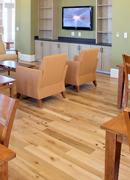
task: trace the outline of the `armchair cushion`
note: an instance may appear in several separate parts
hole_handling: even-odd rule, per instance
[[[15,54],[0,54],[0,61],[8,60],[12,60],[17,61],[17,55]]]

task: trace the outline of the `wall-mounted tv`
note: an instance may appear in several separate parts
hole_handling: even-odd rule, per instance
[[[72,7],[62,7],[62,29],[66,29],[79,30],[92,30],[92,6],[74,6]]]

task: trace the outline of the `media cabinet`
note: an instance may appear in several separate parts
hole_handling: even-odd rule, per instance
[[[79,42],[71,42],[73,41],[64,42],[53,40],[44,40],[39,39],[35,40],[35,59],[38,60],[42,60],[43,57],[49,55],[64,53],[68,54],[67,60],[73,60],[74,56],[75,55],[79,55],[79,54],[81,50],[86,49],[99,48],[99,53],[98,55],[99,61],[98,65],[97,70],[108,73],[110,72],[111,64],[112,49],[111,46],[104,45],[100,44],[101,45],[92,43],[91,44],[87,44]]]

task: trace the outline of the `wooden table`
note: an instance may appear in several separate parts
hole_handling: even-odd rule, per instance
[[[124,89],[124,82],[125,78],[124,65],[123,64],[119,64],[119,65],[116,66],[120,69],[119,70],[118,85],[118,93],[117,106],[118,108],[122,108],[123,93]]]
[[[8,161],[16,157],[16,153],[6,147],[1,144],[0,145],[0,180],[8,180]]]
[[[32,64],[27,64],[14,61],[9,60],[5,60],[5,61],[0,62],[0,68],[7,70],[8,70],[8,75],[10,75],[10,71],[11,71],[15,72],[16,70],[16,66],[21,66],[29,68],[31,68],[35,66]]]
[[[6,89],[9,88],[10,90],[10,95],[13,99],[14,95],[13,86],[13,82],[17,81],[16,80],[12,78],[1,75],[0,76],[0,90]]]
[[[122,143],[128,144],[128,137],[125,120],[124,117],[124,113],[122,113],[117,116],[113,118],[109,121],[105,123],[102,125],[101,126],[102,129],[106,130],[106,136],[105,158],[105,180],[118,180],[119,167],[120,161],[121,147]],[[128,149],[129,151],[129,148]]]

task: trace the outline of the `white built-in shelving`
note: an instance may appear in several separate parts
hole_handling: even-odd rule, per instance
[[[96,17],[97,17],[96,20],[96,43],[106,43],[111,44],[112,42],[112,0],[96,0],[96,12],[97,10]]]
[[[59,8],[59,0],[39,0],[39,38],[50,39],[57,39],[58,37],[58,24],[59,18],[58,20],[59,14],[58,16]]]

